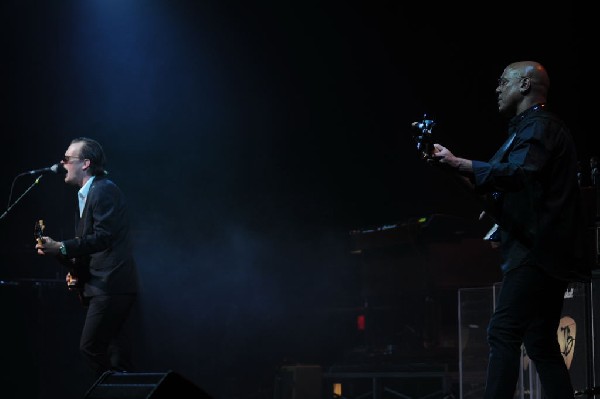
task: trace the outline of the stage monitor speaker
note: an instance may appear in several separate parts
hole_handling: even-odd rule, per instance
[[[207,393],[182,376],[172,371],[160,373],[137,373],[107,372],[102,375],[87,392],[84,399],[212,399]]]

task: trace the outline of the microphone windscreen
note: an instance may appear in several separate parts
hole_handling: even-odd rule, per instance
[[[58,174],[66,174],[67,172],[63,165],[59,163],[52,165],[50,168],[51,171]]]

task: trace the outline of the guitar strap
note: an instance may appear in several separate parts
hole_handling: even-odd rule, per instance
[[[501,162],[513,144],[516,136],[516,131],[510,135],[510,136],[496,153],[490,160],[489,163],[493,164]],[[495,222],[494,226],[488,231],[483,240],[494,241],[499,241],[499,228],[502,224],[500,220],[498,220],[498,215],[494,215],[495,212],[492,212],[492,217]],[[525,246],[530,247],[532,246],[531,238],[519,230],[512,228],[511,233],[521,241]],[[489,203],[493,204],[492,208],[496,208],[497,209],[502,200],[502,192],[492,192],[489,196]]]
[[[489,163],[492,164],[499,163],[503,158],[513,143],[516,136],[516,132],[513,132],[490,160]],[[497,208],[502,196],[500,192],[492,192],[487,197],[487,202],[486,206],[488,215],[491,216],[490,213],[495,214],[495,208]],[[494,220],[494,224],[490,230],[486,234],[483,239],[487,241],[499,241],[499,226],[496,214],[491,218]]]
[[[496,163],[501,161],[506,153],[511,147],[516,136],[516,132],[517,131],[513,132],[502,146],[490,160],[489,163]],[[517,123],[521,121],[526,117],[532,113],[539,111],[545,108],[545,104],[537,104],[528,110],[524,112],[517,117],[517,121],[510,122],[512,127]],[[509,126],[509,130],[511,129]]]
[[[500,162],[503,158],[504,156],[512,145],[516,136],[516,131],[509,136],[509,137],[496,153],[490,160],[489,163],[496,163]]]

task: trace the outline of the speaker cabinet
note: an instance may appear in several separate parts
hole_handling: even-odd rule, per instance
[[[584,392],[594,386],[594,356],[597,355],[596,343],[593,336],[594,328],[592,316],[600,313],[591,310],[600,300],[600,293],[591,301],[592,296],[590,290],[593,288],[599,292],[598,281],[594,279],[592,283],[570,283],[565,291],[560,323],[557,330],[557,339],[574,388],[578,392]],[[493,287],[465,288],[459,290],[459,340],[461,349],[459,355],[460,399],[483,393],[485,385],[485,373],[488,363],[488,347],[486,337],[486,330],[502,284],[497,282]],[[523,348],[521,363],[521,370],[515,397],[521,399],[525,398],[536,399],[543,397],[541,386],[535,365],[529,358]]]
[[[212,399],[207,393],[180,375],[172,371],[168,371],[164,373],[131,373],[107,372],[102,375],[87,392],[84,399]]]
[[[590,288],[589,283],[571,283],[566,290],[563,305],[560,323],[557,334],[562,354],[570,374],[573,386],[576,391],[583,391],[592,386],[591,380],[593,355],[591,339],[592,330],[590,317],[587,313],[590,305],[589,290]]]

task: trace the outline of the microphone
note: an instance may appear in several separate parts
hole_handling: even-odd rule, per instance
[[[40,174],[49,173],[55,173],[66,174],[66,170],[62,164],[58,163],[53,165],[52,166],[39,169],[32,170],[25,172],[21,173],[21,176],[22,175],[31,174],[29,175],[37,174],[42,173]]]

